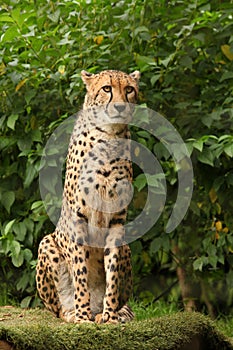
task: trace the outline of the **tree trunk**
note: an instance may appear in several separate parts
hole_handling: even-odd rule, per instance
[[[193,279],[189,277],[184,267],[178,266],[176,271],[178,278],[181,291],[182,299],[185,311],[198,311],[198,300],[200,296],[200,288],[199,283],[196,283],[191,280]]]
[[[180,251],[178,246],[175,246],[173,250],[177,258],[177,261],[178,265],[176,269],[177,276],[178,278],[181,291],[182,299],[185,311],[198,311],[198,307],[201,293],[201,290],[199,282],[195,281],[193,277],[192,270],[192,268],[188,260],[188,259],[183,260],[181,256],[182,255]]]

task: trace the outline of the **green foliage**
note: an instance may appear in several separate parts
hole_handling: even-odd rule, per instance
[[[136,282],[156,271],[166,274],[169,283],[174,279],[175,261],[190,265],[190,271],[200,278],[215,280],[226,275],[226,283],[229,288],[232,279],[233,229],[232,211],[233,203],[233,182],[232,169],[233,147],[232,88],[233,72],[232,2],[207,1],[157,1],[119,1],[112,4],[106,1],[99,2],[53,1],[28,1],[22,5],[21,1],[5,0],[0,6],[0,180],[0,256],[1,260],[0,281],[9,300],[23,300],[23,305],[28,306],[35,298],[34,270],[36,262],[38,244],[43,235],[53,230],[40,197],[38,182],[38,175],[42,153],[47,140],[55,128],[67,117],[81,108],[84,94],[84,88],[80,78],[80,70],[85,69],[94,72],[106,69],[119,69],[128,72],[138,68],[142,74],[140,86],[140,102],[164,115],[177,129],[185,141],[193,162],[195,176],[194,181],[195,188],[190,208],[185,219],[175,232],[165,234],[164,229],[177,195],[177,170],[172,157],[162,143],[143,130],[132,130],[133,138],[154,152],[162,167],[167,181],[168,193],[165,210],[156,224],[141,240],[132,243],[133,257]],[[135,198],[129,214],[139,213],[145,202],[148,183],[158,195],[163,190],[160,175],[142,175],[139,169],[135,169]],[[174,245],[178,245],[181,256],[177,256],[172,252]],[[136,283],[135,292],[139,294],[140,290]],[[225,302],[230,306],[232,298]]]
[[[131,302],[130,305],[133,310],[135,314],[136,320],[144,320],[152,318],[161,317],[167,315],[171,315],[176,313],[180,311],[181,310],[178,310],[176,302],[167,303],[167,302],[158,301],[155,303],[153,303],[146,305],[142,302],[138,303]]]

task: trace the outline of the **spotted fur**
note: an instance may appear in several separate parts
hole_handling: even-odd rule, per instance
[[[132,109],[137,100],[139,75],[138,71],[128,74],[118,71],[104,71],[97,74],[92,74],[82,71],[82,79],[86,86],[87,91],[82,112],[77,115],[77,120],[71,138],[68,153],[61,214],[55,232],[44,237],[41,242],[39,248],[37,270],[37,286],[39,294],[46,307],[51,311],[68,322],[83,323],[81,322],[113,323],[129,321],[134,317],[127,303],[132,290],[132,278],[130,252],[130,248],[124,241],[124,224],[127,212],[127,206],[131,198],[132,169],[130,159],[130,136],[127,124],[132,113]]]

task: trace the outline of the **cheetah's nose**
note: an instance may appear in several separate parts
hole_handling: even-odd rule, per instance
[[[114,108],[120,113],[124,111],[126,107],[124,104],[114,104]]]

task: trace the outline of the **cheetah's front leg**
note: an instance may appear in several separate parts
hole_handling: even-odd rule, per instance
[[[121,260],[121,256],[123,239],[124,231],[123,227],[119,226],[109,229],[109,237],[108,241],[107,246],[104,251],[104,262],[106,277],[106,291],[104,299],[103,307],[102,322],[107,323],[117,323],[119,322],[118,318],[119,302],[120,297],[119,292],[120,292],[119,269],[119,263]]]
[[[89,258],[89,250],[88,246],[79,245],[75,245],[74,250],[75,253],[73,259],[73,281],[75,293],[74,296],[75,318],[75,323],[92,322],[94,320],[91,313],[90,302],[90,294],[88,290],[88,284],[87,286],[88,278],[87,261]]]
[[[105,255],[104,259],[106,276],[106,291],[104,299],[102,319],[102,322],[113,323],[118,323],[118,316],[117,312],[119,305],[119,270],[118,266],[119,254],[119,248],[111,248],[113,249],[106,248],[104,253]]]

